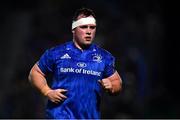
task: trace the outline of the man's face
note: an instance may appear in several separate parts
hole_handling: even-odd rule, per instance
[[[76,27],[73,31],[74,39],[77,44],[81,46],[82,45],[84,46],[89,45],[91,44],[95,36],[96,30],[96,25],[92,24],[86,24],[88,25],[83,25]],[[79,18],[78,19],[82,18],[85,16],[81,15],[77,17]],[[91,15],[90,17],[92,17]]]

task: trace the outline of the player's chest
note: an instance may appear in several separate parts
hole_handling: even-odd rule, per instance
[[[60,73],[74,73],[79,74],[81,73],[93,75],[100,76],[103,71],[104,71],[105,67],[105,60],[101,54],[97,53],[85,54],[87,53],[82,54],[78,54],[70,53],[67,52],[62,54],[57,57],[55,63],[55,67],[58,71]]]

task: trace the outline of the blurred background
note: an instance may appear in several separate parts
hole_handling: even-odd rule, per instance
[[[111,52],[116,57],[116,68],[123,80],[123,89],[121,93],[116,96],[112,96],[104,94],[102,100],[101,108],[102,114],[102,118],[180,118],[180,111],[178,78],[179,58],[177,53],[179,50],[178,46],[169,36],[170,31],[167,26],[169,16],[167,4],[159,0],[76,0],[72,1],[68,0],[7,0],[0,2],[0,81],[0,118],[44,118],[44,108],[45,98],[38,93],[30,84],[28,81],[28,75],[31,68],[46,49],[65,42],[71,40],[72,36],[71,31],[71,26],[72,18],[76,9],[83,7],[87,7],[93,9],[97,17],[97,21],[98,25],[95,43]]]

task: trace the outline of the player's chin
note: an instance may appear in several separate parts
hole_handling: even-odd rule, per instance
[[[92,40],[86,40],[84,44],[87,45],[91,45],[92,44]]]

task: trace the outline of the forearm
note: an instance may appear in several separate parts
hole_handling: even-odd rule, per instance
[[[120,92],[121,88],[122,88],[122,84],[119,79],[116,79],[111,81],[112,85],[111,93],[115,93]]]
[[[116,93],[121,91],[122,87],[122,82],[121,78],[118,73],[119,72],[115,72],[112,76],[107,79],[110,79],[112,86],[112,88],[110,90],[111,93]]]
[[[49,91],[51,91],[50,87],[48,85],[45,77],[42,72],[41,72],[36,64],[35,64],[31,70],[28,78],[30,82],[32,85],[33,86],[39,90],[42,94],[46,96],[47,95]]]

